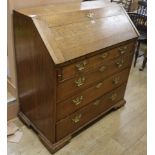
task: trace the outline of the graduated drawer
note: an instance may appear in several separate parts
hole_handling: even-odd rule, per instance
[[[109,93],[108,93],[92,102],[78,111],[69,116],[62,120],[57,123],[56,128],[56,139],[59,140],[67,135],[72,133],[82,126],[90,121],[101,113],[107,110],[115,104],[116,104],[116,102],[122,99],[123,99],[126,85],[123,85],[121,86]],[[63,109],[64,111],[66,110],[64,109]],[[68,109],[70,108],[69,106]]]
[[[59,120],[63,118],[77,110],[83,106],[91,102],[97,98],[103,95],[109,91],[110,91],[119,86],[123,83],[127,81],[128,76],[129,72],[129,69],[126,69],[121,72],[116,74],[111,77],[99,82],[95,84],[89,88],[72,97],[67,100],[64,101],[57,104],[57,120]]]
[[[133,54],[128,55],[130,56],[122,56],[114,60],[109,61],[108,63],[106,62],[102,64],[102,65],[98,67],[92,72],[85,74],[79,75],[76,77],[66,81],[58,84],[57,91],[57,100],[58,102],[70,96],[74,95],[77,91],[81,91],[84,88],[90,85],[91,84],[96,82],[117,72],[122,70],[123,69],[128,67],[131,65]]]
[[[92,57],[86,58],[83,60],[76,63],[71,64],[64,67],[62,67],[61,74],[61,78],[59,78],[59,81],[64,81],[73,77],[79,74],[91,71],[95,68],[99,66],[103,63],[107,62],[112,59],[116,58],[123,55],[123,56],[128,55],[132,53],[133,53],[134,46],[134,42],[132,42],[110,50],[105,52],[101,52],[101,53],[96,55]]]

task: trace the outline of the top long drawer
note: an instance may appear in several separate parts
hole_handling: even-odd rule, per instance
[[[91,57],[77,63],[74,63],[70,65],[63,67],[61,71],[61,74],[57,76],[61,76],[61,78],[59,78],[59,81],[62,82],[66,80],[76,76],[78,74],[79,74],[83,73],[88,72],[99,66],[103,63],[107,61],[108,63],[108,61],[123,55],[123,56],[131,54],[133,52],[134,46],[135,43],[133,42],[127,44],[113,49],[106,52],[101,52],[101,53],[96,55],[96,56]]]

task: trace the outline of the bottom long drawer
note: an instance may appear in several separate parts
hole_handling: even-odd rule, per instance
[[[109,93],[108,93],[94,101],[95,102],[92,102],[78,111],[74,113],[68,117],[58,122],[56,126],[56,137],[57,141],[63,138],[69,134],[74,132],[75,131],[80,127],[91,120],[92,119],[101,113],[105,111],[111,107],[116,104],[116,102],[122,99],[123,99],[125,90],[126,84],[124,84],[122,85],[116,89],[115,89]]]

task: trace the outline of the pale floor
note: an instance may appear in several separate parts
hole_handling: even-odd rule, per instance
[[[71,140],[69,144],[68,144],[54,155],[146,155],[147,149],[147,126],[146,128],[147,120],[147,106],[146,100],[147,98],[146,93],[147,95],[146,89],[147,85],[146,80],[147,79],[146,72],[147,72],[146,68],[140,73],[139,68],[141,63],[139,58],[139,62],[136,67],[131,69],[129,80],[127,87],[125,98],[127,100],[127,104],[123,107],[107,115],[90,127],[79,134]],[[13,121],[20,127],[24,134],[19,144],[12,143],[8,143],[8,155],[51,155],[47,150],[42,144],[34,132],[30,129],[29,129],[24,125],[17,119]]]
[[[15,97],[9,92],[7,92],[7,103],[11,102],[15,100]]]

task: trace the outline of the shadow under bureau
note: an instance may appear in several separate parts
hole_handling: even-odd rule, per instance
[[[75,133],[89,124],[110,110],[115,109],[125,104],[124,96],[133,56],[136,41],[139,34],[123,8],[120,6],[98,1],[92,1],[92,2],[53,4],[46,6],[14,10],[13,18],[15,53],[17,74],[18,88],[18,96],[20,107],[19,116],[27,125],[32,127],[37,133],[43,143],[51,152],[55,152],[67,143]]]

